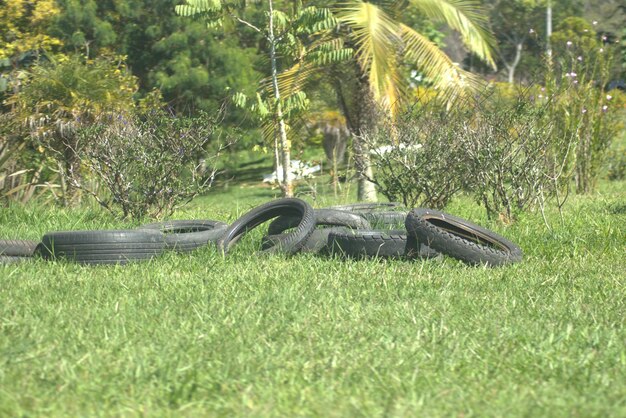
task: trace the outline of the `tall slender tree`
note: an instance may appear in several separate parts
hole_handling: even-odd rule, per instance
[[[271,101],[265,101],[258,93],[255,108],[264,115],[263,120],[270,121],[270,126],[265,126],[264,132],[273,135],[276,155],[281,154],[276,160],[277,171],[281,167],[282,175],[279,174],[281,189],[285,197],[293,197],[293,187],[291,169],[291,158],[287,119],[291,110],[304,107],[307,98],[301,90],[291,89],[287,95],[283,93],[279,81],[280,65],[288,69],[293,61],[292,56],[303,58],[310,56],[309,52],[324,47],[324,42],[318,43],[318,48],[314,46],[309,49],[304,48],[300,37],[311,37],[315,32],[327,30],[337,23],[329,9],[319,9],[313,6],[304,8],[297,4],[286,12],[276,9],[274,0],[267,1],[267,9],[263,10],[265,18],[261,25],[248,20],[242,12],[229,3],[223,3],[219,0],[186,0],[185,4],[176,7],[177,13],[183,16],[193,16],[205,19],[210,25],[220,24],[225,20],[259,34],[265,41],[265,50],[269,63],[269,76],[267,81],[261,83],[260,90],[271,91]],[[270,117],[266,116],[268,107]],[[289,61],[282,65],[281,61]],[[243,96],[239,95],[240,103]],[[330,59],[336,56],[331,54]]]

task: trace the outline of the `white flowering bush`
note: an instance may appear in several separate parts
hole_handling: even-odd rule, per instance
[[[594,29],[594,25],[579,18],[564,19],[552,36],[554,56],[548,62],[543,100],[549,110],[547,117],[555,123],[554,150],[558,161],[564,161],[564,174],[559,188],[566,189],[573,177],[577,193],[588,193],[594,190],[602,167],[605,162],[610,146],[620,129],[621,110],[619,105],[610,93],[603,90],[612,77],[613,63],[616,45],[608,40],[606,36],[599,36]]]

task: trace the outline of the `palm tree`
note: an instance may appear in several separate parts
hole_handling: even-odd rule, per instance
[[[488,28],[487,15],[475,0],[412,0],[367,2],[362,0],[350,0],[333,5],[333,10],[337,20],[342,41],[341,48],[351,48],[354,52],[351,60],[340,64],[334,63],[326,68],[337,94],[339,105],[345,117],[353,138],[355,158],[359,171],[359,200],[375,200],[374,184],[366,180],[372,175],[363,138],[380,120],[380,109],[387,116],[394,117],[400,104],[407,97],[408,83],[401,71],[401,64],[408,62],[418,67],[450,103],[465,91],[480,86],[480,79],[459,67],[435,44],[426,37],[401,22],[402,13],[409,7],[414,7],[434,22],[443,22],[458,32],[469,50],[495,68],[492,52],[496,43]],[[319,72],[318,63],[301,62],[281,76],[287,92],[288,84],[300,86],[312,73]]]

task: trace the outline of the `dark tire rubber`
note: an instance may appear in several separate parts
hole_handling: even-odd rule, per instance
[[[523,253],[519,246],[494,232],[461,218],[431,209],[418,208],[412,210],[407,217],[406,226],[408,233],[438,251],[472,265],[485,264],[492,266],[498,266],[522,261]]]
[[[373,229],[396,229],[404,227],[406,218],[408,211],[377,211],[373,212],[368,212],[360,214],[372,225]]]
[[[33,258],[29,256],[12,256],[0,255],[0,264],[12,264],[25,262],[34,260],[33,259]]]
[[[0,240],[0,255],[5,256],[32,257],[34,253],[36,248],[39,243],[38,241],[24,240]]]
[[[314,209],[316,226],[324,226],[347,227],[355,229],[370,229],[370,224],[364,217],[356,213],[330,209]],[[268,235],[271,236],[280,234],[287,230],[296,227],[301,219],[297,216],[281,216],[273,220],[268,227]]]
[[[344,232],[334,232],[329,235],[328,242],[331,254],[341,255],[351,257],[359,258],[370,257],[393,258],[432,258],[438,256],[438,253],[425,245],[419,244],[417,240],[407,236],[406,230],[360,230],[354,231],[348,230]]]
[[[259,225],[273,218],[280,216],[296,216],[300,219],[298,225],[290,233],[282,234],[274,241],[275,245],[265,249],[264,251],[269,253],[284,252],[290,254],[296,253],[304,244],[309,235],[312,233],[315,227],[315,214],[313,208],[303,200],[294,198],[285,198],[269,202],[253,209],[232,223],[225,231],[221,238],[217,242],[217,246],[223,254],[227,254],[231,247],[245,234]]]
[[[307,239],[304,243],[299,252],[304,253],[311,253],[315,254],[320,253],[329,253],[328,238],[331,233],[342,233],[349,232],[349,229],[344,227],[328,227],[326,228],[316,228]],[[265,249],[275,245],[280,238],[280,234],[278,235],[271,235],[263,237],[261,249]]]
[[[141,229],[158,230],[165,234],[165,249],[181,252],[188,252],[215,242],[222,236],[228,226],[226,223],[212,220],[173,220],[169,221],[149,224],[138,227]]]
[[[377,203],[355,203],[343,205],[338,205],[329,207],[328,209],[332,209],[344,211],[364,213],[367,212],[371,212],[383,210],[387,210],[402,206],[402,204],[398,202],[381,202]]]
[[[134,230],[71,231],[54,232],[44,235],[37,251],[44,259],[53,259],[62,258],[84,264],[125,264],[132,261],[150,259],[161,254],[165,248],[165,238],[162,232],[155,230],[138,229]]]

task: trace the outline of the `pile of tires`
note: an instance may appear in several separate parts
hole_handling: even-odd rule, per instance
[[[255,228],[269,222],[267,233],[261,240],[260,251],[264,253],[309,253],[361,259],[366,258],[418,259],[450,256],[472,265],[498,266],[518,262],[522,259],[522,251],[517,245],[494,232],[465,220],[436,210],[419,208],[410,211],[396,203],[346,205],[314,210],[306,201],[293,198],[275,200],[254,208],[230,224],[213,220],[172,221],[149,224],[130,230],[74,231],[51,232],[44,235],[40,242],[17,240],[0,240],[0,263],[25,261],[36,255],[49,260],[64,259],[84,264],[122,264],[154,258],[166,251],[189,252],[207,246],[214,246],[224,255],[228,254],[241,238]]]

